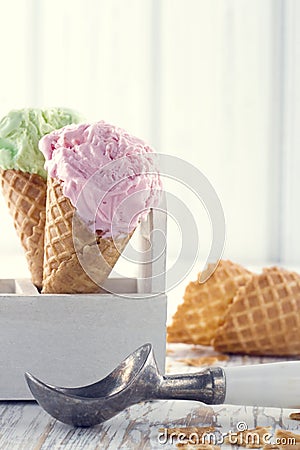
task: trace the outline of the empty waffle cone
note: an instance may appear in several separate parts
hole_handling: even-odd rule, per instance
[[[46,192],[46,180],[36,174],[32,174],[12,169],[0,171],[1,177],[2,192],[14,221],[14,225],[25,252],[33,283],[40,289],[42,285],[43,273],[43,252],[44,238],[45,216]]]
[[[232,301],[239,287],[245,285],[251,277],[251,273],[244,268],[230,261],[221,260],[212,276],[204,283],[199,283],[201,272],[198,276],[198,280],[189,284],[186,289],[183,303],[179,305],[177,310],[173,318],[173,322],[168,328],[168,342],[179,342],[193,344],[210,345],[213,338],[220,323],[223,319],[228,306]]]
[[[239,289],[225,316],[223,325],[218,330],[213,344],[216,350],[229,353],[239,353],[255,355],[300,355],[300,275],[277,268],[264,269],[263,274],[255,275],[247,285]]]
[[[108,276],[133,233],[118,239],[106,238],[93,234],[79,217],[69,199],[63,195],[62,187],[59,181],[48,177],[44,257],[43,293],[93,293],[101,291],[100,285]]]

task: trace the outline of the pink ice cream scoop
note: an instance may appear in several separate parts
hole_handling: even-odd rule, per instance
[[[51,177],[61,180],[63,188],[63,194],[68,197],[80,216],[94,232],[101,233],[103,237],[114,237],[131,233],[136,227],[139,222],[145,219],[151,208],[158,206],[161,197],[162,185],[157,166],[156,156],[153,150],[143,141],[131,135],[124,130],[101,121],[93,124],[70,125],[44,136],[39,143],[39,147],[46,159],[45,167]]]

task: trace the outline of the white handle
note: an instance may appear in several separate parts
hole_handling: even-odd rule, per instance
[[[238,405],[260,406],[290,408],[300,408],[300,361],[292,361],[290,362],[283,362],[267,364],[251,365],[232,367],[225,367],[224,370],[226,378],[226,395],[224,403]]]

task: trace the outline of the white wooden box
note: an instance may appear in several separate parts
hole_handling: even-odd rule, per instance
[[[24,378],[24,372],[29,371],[39,378],[51,384],[63,386],[77,386],[91,383],[105,376],[124,358],[131,352],[144,343],[149,342],[153,344],[159,367],[164,373],[165,357],[167,302],[165,292],[165,249],[162,253],[157,245],[156,231],[166,233],[165,214],[154,210],[149,215],[148,219],[140,228],[140,236],[145,250],[140,266],[140,275],[136,278],[108,278],[105,287],[114,293],[63,295],[40,294],[29,280],[0,280],[0,400],[17,400],[32,399]],[[118,293],[128,295],[119,297]]]

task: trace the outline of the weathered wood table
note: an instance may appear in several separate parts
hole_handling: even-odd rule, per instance
[[[166,427],[205,426],[213,424],[220,434],[236,430],[238,423],[245,423],[249,429],[259,426],[272,426],[272,432],[279,428],[291,430],[296,433],[300,434],[300,422],[289,419],[290,410],[284,410],[272,408],[259,408],[223,405],[211,407],[196,402],[180,401],[161,401],[159,402],[150,402],[134,406],[107,422],[103,424],[90,429],[76,429],[58,422],[53,419],[34,402],[0,402],[0,450],[74,450],[78,449],[91,450],[111,449],[138,450],[159,449],[163,450],[176,449],[175,443],[170,442],[164,443],[163,435],[160,439],[159,429]],[[198,371],[205,366],[192,367],[179,360],[189,358],[202,358],[206,356],[210,357],[214,354],[211,349],[198,346],[197,347],[178,344],[168,345],[166,369],[170,373],[174,373]],[[14,276],[17,264],[19,276],[24,277],[28,276],[25,265],[22,272],[15,256],[6,258],[6,264],[1,264],[1,278],[10,278]],[[175,310],[183,294],[186,280],[168,295],[169,321]],[[230,364],[246,364],[276,361],[276,358],[258,358],[236,357],[226,361],[218,361],[214,363],[223,366]],[[196,279],[197,267],[189,276],[189,279]],[[208,359],[209,364],[214,360]],[[222,450],[227,447],[222,445]],[[23,256],[19,258],[23,261]]]
[[[244,427],[253,428],[257,426],[270,426],[272,434],[276,428],[288,429],[300,434],[300,422],[289,419],[290,410],[284,410],[273,408],[259,408],[223,405],[211,407],[196,402],[180,401],[158,401],[135,405],[104,424],[88,429],[76,429],[58,422],[53,419],[34,402],[0,402],[0,450],[28,450],[83,449],[87,450],[106,449],[126,449],[130,450],[145,449],[176,449],[175,441],[166,440],[164,435],[158,432],[160,428],[169,427],[203,426],[214,425],[219,435]],[[214,355],[213,349],[178,344],[168,345],[167,366],[167,371],[172,373],[199,371],[204,365],[197,367],[188,366],[182,359],[191,358],[199,358],[199,362],[205,363],[213,363],[223,366],[230,364],[248,364],[262,362],[272,362],[280,359],[272,358],[260,358],[236,357],[223,361],[215,361],[210,357]]]

